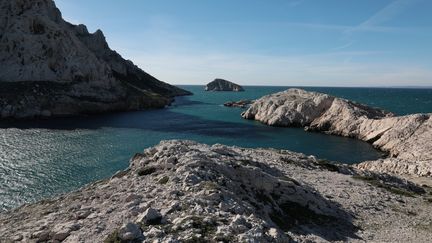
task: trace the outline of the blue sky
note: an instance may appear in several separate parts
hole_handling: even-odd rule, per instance
[[[91,32],[101,28],[106,36],[110,46],[122,55],[161,80],[175,84],[205,84],[218,76],[241,84],[261,85],[348,86],[432,86],[432,0],[271,0],[130,0],[126,1],[110,0],[55,0],[65,19],[75,24],[82,23],[87,25]]]

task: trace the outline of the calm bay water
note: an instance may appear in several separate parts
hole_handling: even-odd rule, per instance
[[[220,143],[248,147],[269,147],[287,149],[307,154],[315,155],[320,158],[349,163],[355,163],[383,156],[366,143],[352,139],[305,132],[299,128],[284,128],[268,127],[257,122],[244,120],[240,117],[241,109],[222,107],[223,103],[230,100],[255,99],[264,95],[288,89],[285,87],[246,87],[246,92],[239,93],[223,92],[204,92],[202,86],[182,86],[196,95],[188,97],[179,97],[173,105],[167,109],[113,114],[101,116],[26,122],[0,122],[0,211],[76,189],[88,183],[110,176],[117,171],[126,168],[133,154],[167,139],[189,139],[209,144]],[[370,105],[386,109],[400,115],[423,112],[432,112],[432,89],[337,88],[316,88],[308,87],[307,90],[323,92],[353,100]]]

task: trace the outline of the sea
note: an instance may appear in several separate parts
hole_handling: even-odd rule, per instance
[[[89,183],[112,176],[116,172],[127,168],[131,157],[147,148],[158,144],[161,140],[176,139],[194,140],[202,143],[211,144],[217,143],[252,148],[272,148],[289,150],[315,156],[321,159],[349,164],[380,158],[384,155],[369,144],[354,139],[308,132],[300,128],[286,128],[266,126],[258,122],[242,119],[240,115],[243,109],[223,107],[224,102],[259,98],[265,95],[285,90],[290,87],[260,86],[245,86],[246,92],[205,92],[202,86],[180,86],[194,93],[194,96],[177,97],[175,102],[167,109],[119,113],[95,116],[33,121],[0,122],[0,211],[10,210],[23,204],[33,202],[75,190]],[[379,107],[399,115],[432,112],[432,89],[398,88],[355,88],[301,87],[306,90],[321,92],[352,100],[375,107]]]

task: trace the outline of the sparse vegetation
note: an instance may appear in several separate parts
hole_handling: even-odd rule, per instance
[[[339,172],[339,167],[335,164],[330,161],[326,160],[318,160],[317,162],[320,168],[321,167],[323,169],[334,172]]]
[[[168,176],[164,176],[158,180],[159,185],[160,184],[164,184],[168,183],[169,179],[169,177]]]
[[[360,180],[367,182],[372,185],[386,190],[390,192],[395,194],[404,196],[409,197],[415,197],[416,193],[409,191],[405,189],[393,187],[393,186],[386,184],[378,179],[370,176],[355,175],[354,174],[353,179]]]
[[[120,239],[118,230],[115,230],[115,231],[108,235],[106,239],[105,238],[104,243],[122,243],[121,239]]]
[[[137,174],[138,176],[142,176],[149,175],[157,171],[157,168],[152,166],[148,166],[150,167],[144,167],[137,170]]]
[[[202,187],[207,190],[218,190],[219,188],[218,184],[214,182],[210,181],[205,181],[201,183]]]

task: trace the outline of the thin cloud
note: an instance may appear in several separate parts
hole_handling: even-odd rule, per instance
[[[363,31],[377,30],[385,32],[390,31],[404,31],[415,30],[414,28],[406,29],[408,28],[389,27],[385,27],[381,25],[395,18],[402,13],[421,0],[397,0],[389,4],[360,24],[348,30],[348,32]]]
[[[146,70],[162,80],[172,83],[181,84],[202,84],[217,77],[223,77],[237,82],[241,84],[254,85],[264,85],[268,84],[279,85],[287,85],[354,86],[358,85],[369,86],[402,85],[406,84],[417,85],[425,85],[429,83],[432,77],[432,72],[426,67],[419,66],[415,64],[405,63],[394,64],[378,62],[351,62],[350,57],[354,55],[374,55],[376,52],[336,52],[311,55],[302,55],[286,57],[282,56],[260,55],[248,55],[227,53],[178,55],[173,53],[165,55],[156,55],[148,53],[135,56],[134,61]]]
[[[413,5],[418,2],[420,1],[418,0],[397,0],[393,2],[392,2],[358,26],[360,29],[363,28],[373,26],[377,26],[382,24],[388,21],[393,19]]]
[[[409,34],[420,33],[424,32],[414,28],[405,28],[393,27],[381,26],[391,20],[395,18],[402,13],[421,0],[395,0],[386,6],[363,22],[356,26],[344,30],[344,38],[348,40],[347,44],[334,48],[337,50],[339,50],[350,47],[354,43],[353,32],[370,32],[393,33],[404,33]]]

